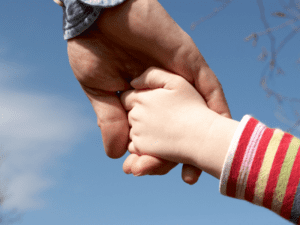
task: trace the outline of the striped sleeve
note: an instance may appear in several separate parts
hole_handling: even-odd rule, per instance
[[[292,135],[279,129],[270,129],[250,115],[245,115],[241,121],[235,133],[230,145],[224,164],[220,180],[220,191],[223,195],[248,201],[252,203],[269,209],[286,219],[295,224],[300,224],[300,186],[299,182],[300,178],[300,140]]]

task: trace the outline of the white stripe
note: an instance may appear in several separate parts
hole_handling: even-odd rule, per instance
[[[239,140],[246,125],[250,119],[252,117],[249,115],[245,115],[242,119],[235,132],[228,151],[226,155],[222,171],[220,179],[219,187],[220,193],[226,196],[226,192],[227,184],[230,173],[231,167],[236,150],[238,146]]]
[[[80,0],[83,2],[90,5],[97,6],[107,7],[116,6],[114,5],[119,4],[125,1],[126,0]]]
[[[255,128],[254,132],[253,132],[247,147],[243,160],[239,174],[237,182],[236,198],[243,199],[244,199],[246,186],[247,186],[247,181],[251,166],[253,161],[254,155],[255,154],[262,135],[266,128],[266,126],[260,122],[259,122]]]

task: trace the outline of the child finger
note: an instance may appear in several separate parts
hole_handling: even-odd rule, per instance
[[[135,154],[130,154],[125,160],[123,164],[123,171],[127,174],[131,174],[132,172],[131,167],[132,169],[132,165],[134,165],[139,158],[139,156]]]
[[[141,155],[139,151],[135,148],[134,144],[131,140],[128,145],[128,151],[132,154],[134,154]]]
[[[134,106],[134,97],[136,93],[136,91],[134,90],[128,90],[130,91],[123,92],[120,97],[120,101],[123,106],[123,107],[125,110],[126,111],[130,111]]]
[[[143,74],[137,78],[134,79],[130,84],[136,89],[156,89],[158,88],[173,89],[177,87],[177,80],[180,79],[184,79],[180,76],[172,73],[162,69],[155,67],[149,67]]]
[[[131,127],[129,134],[129,140],[132,141],[133,137],[133,129]]]

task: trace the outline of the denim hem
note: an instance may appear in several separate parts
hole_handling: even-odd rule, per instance
[[[64,40],[67,40],[75,37],[79,35],[91,26],[99,16],[101,13],[105,8],[98,8],[98,10],[95,10],[93,13],[88,15],[83,21],[76,26],[66,30],[64,30]]]
[[[79,35],[90,27],[100,15],[106,8],[110,8],[120,4],[127,0],[60,0],[64,3],[63,10],[64,15],[63,18],[63,22],[64,40],[68,40],[75,37]]]

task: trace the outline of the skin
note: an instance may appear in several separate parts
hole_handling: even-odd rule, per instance
[[[197,91],[202,95],[208,107],[220,115],[231,118],[230,112],[221,86],[216,76],[207,64],[192,40],[174,21],[156,0],[128,0],[115,7],[107,9],[95,22],[91,27],[80,35],[68,41],[68,54],[71,67],[83,90],[89,99],[95,111],[97,118],[97,123],[101,130],[104,147],[107,155],[112,158],[120,158],[126,153],[129,140],[129,126],[126,113],[116,92],[130,90],[130,81],[139,76],[150,67],[155,66],[179,75],[195,86]],[[138,175],[162,175],[167,173],[178,164],[177,163],[150,156],[140,156],[136,154],[129,154],[123,165],[124,173]],[[196,183],[201,173],[200,169],[188,164],[184,164],[182,170],[182,177],[184,181],[190,184]]]
[[[130,84],[136,89],[127,91],[121,95],[121,102],[128,113],[128,119],[130,127],[130,140],[128,149],[131,154],[146,155],[164,159],[178,163],[183,163],[192,165],[220,179],[221,174],[226,155],[235,132],[239,124],[237,121],[223,117],[208,108],[206,103],[202,97],[191,84],[181,77],[161,69],[152,67],[145,71],[139,78],[135,79],[135,83]]]

